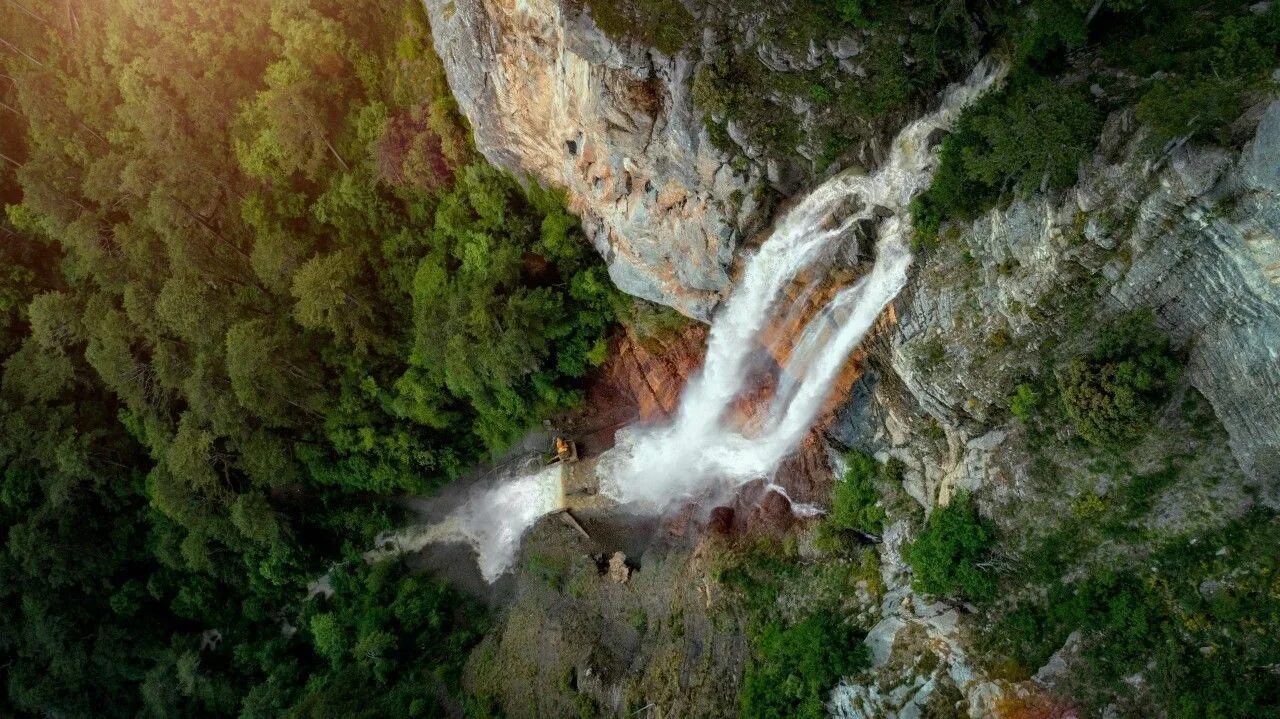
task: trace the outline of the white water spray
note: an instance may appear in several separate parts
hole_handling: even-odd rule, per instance
[[[935,155],[927,140],[935,130],[949,127],[959,112],[1003,74],[984,65],[977,68],[966,82],[947,90],[938,110],[912,123],[895,138],[886,164],[870,176],[839,175],[823,184],[790,211],[757,253],[748,260],[742,280],[714,320],[703,370],[689,381],[674,422],[661,428],[627,428],[619,433],[617,446],[602,458],[597,470],[603,492],[639,511],[661,512],[691,498],[770,476],[812,424],[842,366],[881,313],[903,287],[910,262],[908,204],[931,180]],[[880,220],[876,264],[871,273],[836,295],[807,325],[783,369],[783,381],[760,432],[752,437],[724,425],[723,415],[744,387],[746,361],[759,349],[758,336],[776,312],[782,290],[854,222]],[[861,209],[829,230],[834,216],[852,195],[859,199]]]
[[[515,471],[500,479],[490,488],[474,495],[439,523],[411,529],[382,539],[379,543],[383,548],[366,553],[366,559],[374,561],[390,555],[416,552],[433,543],[468,543],[476,550],[480,572],[486,581],[492,583],[511,566],[523,535],[539,518],[558,509],[561,501],[561,466],[553,465],[532,471]]]
[[[702,370],[689,381],[672,423],[658,427],[627,427],[618,432],[615,447],[600,457],[595,469],[601,493],[634,511],[658,514],[690,499],[721,492],[755,479],[768,479],[811,427],[848,357],[904,285],[910,263],[908,202],[929,183],[936,157],[928,136],[951,125],[960,111],[1003,75],[1003,69],[980,65],[964,83],[949,88],[936,111],[910,124],[895,138],[886,164],[871,175],[840,175],[822,184],[788,212],[756,253],[747,260],[742,276],[713,322]],[[725,414],[743,391],[749,360],[761,350],[760,335],[780,315],[776,306],[797,274],[817,263],[855,223],[871,220],[878,225],[877,260],[871,272],[837,294],[808,322],[783,368],[783,379],[758,431],[751,434],[725,424]],[[476,549],[484,578],[491,582],[511,566],[522,534],[542,516],[561,507],[560,470],[558,466],[514,478],[472,498],[441,523],[392,539],[393,551],[414,551],[432,542],[466,541]],[[859,209],[844,219],[836,216],[856,196]],[[780,314],[796,318],[801,308],[793,306]],[[800,294],[802,303],[810,297],[812,286]]]

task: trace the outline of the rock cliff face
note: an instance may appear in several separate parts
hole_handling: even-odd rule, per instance
[[[1153,170],[1137,158],[1141,136],[1124,113],[1111,118],[1099,151],[1077,187],[1056,202],[1038,198],[1020,200],[975,222],[961,238],[922,267],[903,300],[890,363],[916,403],[951,431],[950,473],[939,469],[931,486],[957,482],[973,488],[982,482],[983,457],[1001,442],[1000,417],[1016,384],[1037,371],[1045,347],[1074,341],[1082,328],[1129,309],[1153,308],[1162,329],[1187,351],[1189,380],[1213,405],[1242,469],[1259,483],[1273,502],[1280,497],[1280,280],[1280,104],[1266,108],[1254,138],[1237,157],[1221,149],[1177,149]]]
[[[972,474],[999,445],[999,433],[989,434],[1018,378],[1032,371],[1042,343],[1072,341],[1062,315],[1087,304],[1104,312],[1143,307],[1155,309],[1163,328],[1188,350],[1192,383],[1213,403],[1244,471],[1271,487],[1280,473],[1280,248],[1276,239],[1280,213],[1280,112],[1274,104],[1261,115],[1256,137],[1238,158],[1222,150],[1177,148],[1152,169],[1138,151],[1141,134],[1128,113],[1112,116],[1102,142],[1076,188],[1055,201],[1035,196],[993,213],[968,228],[962,250],[947,247],[918,272],[902,301],[890,364],[916,404],[949,430],[949,470],[937,469],[917,497],[927,504],[956,485],[975,484]],[[461,108],[473,124],[478,148],[493,162],[548,185],[564,188],[620,289],[706,320],[729,283],[728,270],[744,231],[768,219],[753,200],[769,181],[752,162],[735,169],[712,144],[691,99],[692,62],[634,43],[616,42],[598,28],[582,5],[568,0],[426,0],[435,40]]]
[[[1177,148],[1152,167],[1138,159],[1141,134],[1124,112],[1110,118],[1098,152],[1073,190],[1053,200],[1041,197],[1020,200],[973,223],[923,262],[897,304],[899,324],[869,343],[870,369],[864,374],[828,431],[832,441],[903,461],[903,489],[928,511],[964,490],[973,492],[1008,536],[1024,536],[1040,521],[1070,513],[1085,496],[1109,502],[1109,476],[1075,456],[1039,456],[1052,467],[1047,485],[1036,479],[1024,428],[1007,413],[1007,398],[1019,383],[1044,371],[1040,363],[1051,353],[1083,350],[1097,325],[1130,309],[1148,308],[1187,356],[1186,388],[1131,457],[1153,469],[1179,453],[1193,458],[1142,526],[1154,536],[1167,537],[1221,523],[1255,501],[1280,504],[1280,178],[1280,101],[1262,109],[1255,136],[1239,154],[1220,149]],[[1053,690],[1071,653],[1072,639],[1030,681],[1015,683],[988,677],[976,666],[962,618],[947,604],[932,604],[910,591],[910,571],[900,552],[913,531],[905,519],[887,528],[879,553],[887,593],[868,639],[876,670],[837,687],[829,708],[840,717],[919,716],[940,694],[963,703],[972,718],[998,716],[1001,702]],[[1212,405],[1205,414],[1185,410],[1200,394]]]
[[[580,7],[563,0],[426,0],[436,46],[461,109],[472,123],[478,148],[493,163],[567,192],[571,208],[581,216],[590,237],[607,262],[612,280],[626,292],[674,307],[704,321],[728,284],[727,270],[742,234],[759,216],[754,198],[762,177],[750,166],[738,173],[712,145],[690,98],[691,62],[636,45],[619,45],[606,36]]]
[[[594,377],[588,388],[585,413],[573,426],[561,427],[577,438],[580,453],[595,455],[613,446],[615,433],[620,427],[637,422],[659,422],[668,418],[675,410],[685,382],[700,364],[707,333],[706,325],[691,322],[683,329],[665,336],[642,340],[628,334],[616,339],[611,348],[609,360]]]
[[[1188,451],[1185,416],[1169,439],[1150,439],[1150,464],[1182,451],[1198,456],[1170,502],[1150,519],[1170,534],[1185,528],[1190,512],[1229,513],[1257,498],[1280,507],[1280,105],[1279,101],[1256,112],[1257,133],[1241,152],[1180,146],[1151,163],[1131,112],[1116,112],[1107,122],[1100,145],[1070,192],[1019,199],[965,227],[918,265],[894,308],[897,326],[886,326],[861,348],[845,406],[817,430],[837,448],[854,447],[903,461],[902,489],[927,511],[968,489],[1006,529],[1069,510],[1081,492],[1106,492],[1107,478],[1086,467],[1056,466],[1053,488],[1034,487],[1024,428],[1009,416],[1007,399],[1019,383],[1042,372],[1047,353],[1086,351],[1091,326],[1132,309],[1150,309],[1188,359],[1184,393],[1174,405],[1208,399],[1210,432]],[[738,172],[710,141],[689,95],[694,69],[688,59],[610,40],[577,4],[563,0],[426,0],[438,51],[482,153],[497,164],[551,186],[563,187],[620,289],[706,320],[730,283],[728,270],[745,233],[768,219],[753,198],[771,180],[748,162]],[[901,518],[887,527],[879,553],[885,593],[869,638],[876,669],[838,688],[828,709],[843,717],[914,716],[937,704],[964,708],[971,717],[992,716],[999,698],[1053,685],[1051,666],[1021,686],[988,679],[966,653],[963,611],[915,596],[900,550],[919,526]],[[682,381],[699,362],[703,331],[694,327],[661,349],[628,342],[618,347],[601,391],[612,392],[619,414],[591,418],[605,447],[616,424],[671,412]],[[829,491],[828,453],[816,432],[777,479],[797,502],[822,502]],[[712,524],[726,534],[752,524],[749,506],[718,509]],[[672,707],[704,706],[702,696],[672,699]]]

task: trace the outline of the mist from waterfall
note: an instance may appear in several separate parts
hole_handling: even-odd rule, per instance
[[[434,543],[468,543],[475,549],[480,572],[485,581],[492,583],[511,566],[523,535],[537,520],[559,508],[561,499],[561,469],[560,465],[542,466],[540,462],[536,468],[521,467],[507,470],[488,486],[476,491],[440,522],[412,528],[380,539],[379,548],[366,554],[366,559],[374,561],[389,555],[416,552]]]
[[[937,110],[908,125],[893,141],[886,164],[870,175],[843,174],[826,181],[787,212],[757,251],[746,260],[741,277],[712,323],[702,369],[689,380],[671,423],[662,426],[629,426],[618,431],[615,446],[599,457],[595,470],[600,492],[635,513],[659,515],[691,499],[713,496],[756,479],[770,481],[778,466],[799,443],[818,416],[832,386],[849,356],[905,284],[911,260],[908,202],[930,182],[937,149],[928,142],[935,130],[948,128],[962,109],[1002,76],[1003,69],[981,64],[965,82],[947,89]],[[560,468],[528,470],[471,497],[441,522],[390,538],[391,551],[414,551],[432,542],[467,542],[476,549],[483,578],[491,582],[510,567],[524,532],[542,516],[561,508]],[[763,349],[762,334],[782,317],[799,318],[816,285],[811,283],[791,306],[781,307],[786,289],[803,270],[833,262],[838,248],[856,223],[877,227],[876,261],[870,272],[834,295],[803,327],[783,367],[779,386],[760,423],[749,432],[726,421],[726,415],[745,389],[751,363]]]

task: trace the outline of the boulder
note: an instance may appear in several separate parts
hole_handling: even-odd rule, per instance
[[[611,581],[621,584],[626,584],[631,578],[632,569],[627,563],[627,557],[622,551],[616,551],[610,558],[608,564],[608,576]]]

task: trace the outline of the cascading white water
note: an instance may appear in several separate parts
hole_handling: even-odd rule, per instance
[[[840,175],[819,186],[784,216],[767,240],[746,263],[742,276],[713,322],[702,369],[688,383],[672,423],[658,427],[626,427],[617,433],[615,447],[601,456],[595,468],[601,492],[633,511],[661,514],[680,502],[770,476],[811,427],[846,359],[904,285],[910,261],[908,203],[930,180],[935,157],[927,139],[935,130],[949,127],[960,111],[1001,76],[1004,68],[992,68],[981,64],[964,83],[948,88],[938,110],[912,123],[895,138],[886,164],[871,175]],[[750,434],[726,424],[723,417],[743,391],[749,359],[761,349],[760,334],[778,318],[776,306],[797,274],[817,263],[855,223],[870,220],[878,224],[877,260],[870,273],[836,294],[805,326],[783,370],[783,381],[757,432]],[[433,542],[466,541],[476,549],[482,574],[491,582],[512,564],[522,533],[542,516],[560,507],[559,469],[555,467],[517,477],[471,499],[441,523],[392,539],[393,551],[413,551]],[[861,209],[841,220],[836,215],[856,195]],[[806,302],[813,286],[801,293]]]
[[[471,497],[441,522],[408,530],[382,539],[379,543],[383,548],[365,554],[367,559],[376,560],[394,554],[416,552],[429,544],[466,542],[476,550],[480,572],[486,581],[493,582],[510,567],[523,535],[539,518],[559,508],[561,497],[561,466],[553,465],[532,471],[515,471],[500,479],[491,487]]]
[[[659,512],[690,497],[770,475],[813,423],[831,385],[850,353],[905,283],[910,260],[908,202],[929,183],[935,158],[927,139],[936,129],[949,127],[960,110],[998,79],[1003,70],[979,66],[964,83],[947,90],[938,110],[909,125],[895,138],[886,164],[870,176],[839,175],[819,187],[788,213],[759,251],[748,260],[742,279],[713,323],[703,370],[691,380],[672,424],[657,428],[627,428],[619,432],[617,446],[598,463],[601,491],[636,510]],[[857,221],[880,220],[877,261],[871,273],[836,295],[806,326],[783,371],[783,382],[760,432],[753,437],[725,426],[722,416],[743,389],[745,363],[759,347],[758,336],[773,317],[783,289],[819,256],[819,250]],[[851,195],[859,197],[862,209],[830,230],[832,218]]]

